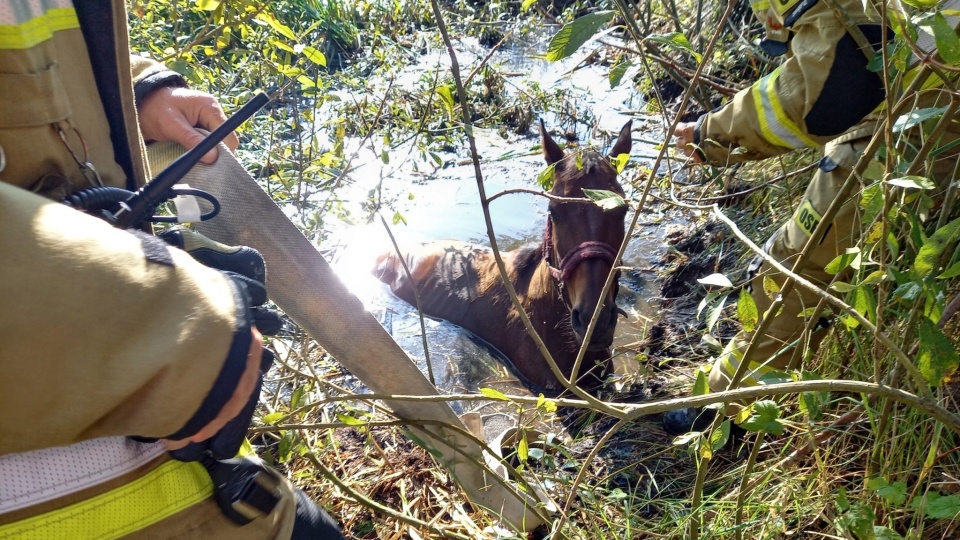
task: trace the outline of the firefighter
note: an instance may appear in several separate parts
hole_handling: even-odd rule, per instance
[[[868,60],[893,31],[882,29],[878,13],[868,13],[871,3],[858,0],[753,0],[754,14],[765,24],[766,34],[760,45],[766,54],[785,57],[774,71],[736,94],[729,102],[692,122],[678,123],[674,132],[677,148],[695,162],[722,165],[769,158],[804,148],[822,148],[822,158],[800,202],[789,219],[762,246],[768,255],[791,269],[830,205],[840,194],[841,188],[878,127],[887,93],[879,74],[868,68]],[[768,371],[799,368],[802,352],[816,348],[824,336],[826,319],[811,321],[805,316],[819,303],[816,296],[798,287],[783,298],[783,306],[762,336],[741,330],[715,360],[707,378],[712,391],[725,391],[742,361],[749,364],[741,385],[754,385]],[[811,255],[795,270],[799,275],[824,288],[834,276],[825,271],[825,265],[858,243],[861,235],[860,189],[846,196],[824,235],[815,239]],[[764,288],[765,277],[781,288],[785,277],[760,258],[748,267],[749,290],[760,314],[764,314],[775,296]],[[708,425],[716,411],[692,409],[671,410],[662,421],[666,432],[676,434]],[[956,151],[942,153],[930,172],[942,185],[958,165]],[[944,105],[950,98],[935,85],[926,85],[918,95],[917,108]],[[954,124],[945,135],[946,140],[957,139],[960,129]],[[743,357],[751,338],[757,341],[749,357]]]
[[[226,120],[214,97],[189,89],[178,74],[129,52],[124,1],[0,0],[0,264],[0,289],[5,307],[0,333],[0,538],[97,538],[129,535],[156,538],[343,538],[334,521],[285,478],[252,458],[214,459],[206,449],[256,399],[264,352],[255,307],[265,299],[261,276],[227,274],[215,263],[201,264],[190,254],[213,249],[228,259],[258,260],[254,250],[208,243],[185,232],[168,234],[165,242],[147,234],[121,230],[57,201],[97,185],[137,190],[149,178],[143,140],[174,141],[193,148],[203,136],[194,128],[213,130]],[[172,458],[199,447],[198,462]],[[231,151],[239,143],[234,135],[224,141]],[[218,154],[214,149],[202,161],[213,164]]]

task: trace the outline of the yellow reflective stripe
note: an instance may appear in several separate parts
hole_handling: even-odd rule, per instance
[[[751,362],[749,365],[749,370],[740,383],[741,386],[754,386],[758,384],[757,376],[761,377],[766,374],[777,370],[772,367],[766,366],[761,363]],[[736,372],[741,361],[738,354],[733,351],[725,351],[722,360],[722,368],[728,380],[731,379]]]
[[[783,15],[793,7],[801,1],[799,0],[775,0],[772,4],[773,9],[782,17]]]
[[[813,233],[820,221],[822,216],[815,209],[809,199],[805,199],[794,215],[794,221],[809,237]]]
[[[26,49],[52,38],[54,32],[64,30],[80,28],[75,10],[71,8],[53,8],[43,14],[23,23],[15,25],[0,25],[0,49]]]
[[[175,514],[213,495],[213,483],[202,465],[196,462],[186,463],[175,461],[167,461],[146,475],[111,491],[60,509],[8,524],[0,527],[0,538],[15,538],[24,540],[60,538],[93,538],[104,539],[121,537],[140,530]]]
[[[777,68],[774,72],[760,79],[753,87],[752,92],[762,134],[768,141],[777,146],[794,149],[818,146],[817,143],[805,135],[788,117],[775,91],[775,84],[783,68]]]

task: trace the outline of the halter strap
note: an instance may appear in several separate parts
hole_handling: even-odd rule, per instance
[[[559,264],[559,269],[551,264],[551,257],[553,248],[552,237],[553,228],[552,219],[548,216],[544,234],[543,251],[543,257],[547,262],[551,275],[562,283],[567,280],[579,264],[588,259],[601,259],[614,267],[617,251],[604,242],[594,241],[583,242],[564,256]]]

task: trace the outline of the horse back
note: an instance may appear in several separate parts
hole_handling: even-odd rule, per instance
[[[443,319],[469,329],[470,321],[486,319],[500,302],[502,293],[498,291],[499,277],[491,252],[485,248],[467,243],[446,241],[427,244],[405,255],[406,270],[395,253],[384,254],[377,258],[374,275],[389,287],[395,295],[416,307],[418,296],[422,311],[429,316]]]

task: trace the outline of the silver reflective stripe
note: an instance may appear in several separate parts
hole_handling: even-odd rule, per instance
[[[778,146],[795,149],[817,146],[815,142],[803,136],[801,132],[785,113],[775,89],[775,84],[781,73],[781,67],[770,74],[760,79],[753,87],[753,92],[759,117],[762,133],[768,141]]]
[[[0,25],[20,25],[42,16],[51,10],[55,9],[72,8],[74,3],[70,0],[44,0],[36,1],[0,0]]]
[[[131,472],[164,454],[167,448],[161,443],[139,443],[124,437],[115,437],[91,440],[68,446],[0,456],[0,515],[77,492]]]

